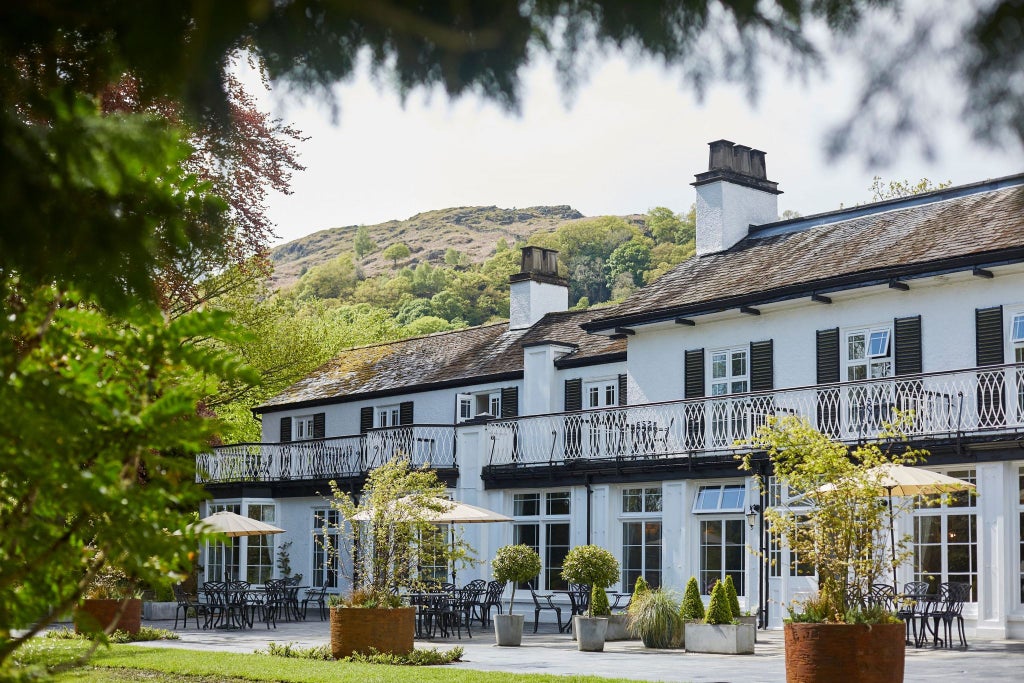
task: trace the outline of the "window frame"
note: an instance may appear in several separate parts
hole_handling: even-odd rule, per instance
[[[750,345],[744,345],[713,349],[708,354],[707,375],[708,397],[714,397],[745,394],[750,392]],[[715,377],[717,356],[725,356],[722,360],[725,373],[719,377]],[[737,375],[735,364],[738,356],[742,356],[743,372]],[[725,390],[716,393],[718,386]],[[742,382],[742,387],[736,386]]]
[[[568,587],[566,582],[560,578],[561,561],[555,562],[556,555],[560,552],[562,561],[572,544],[572,489],[515,491],[512,498],[512,529],[513,543],[524,543],[535,549],[541,557],[541,572],[536,578],[534,587],[538,590],[564,590]],[[536,500],[536,513],[517,513],[517,505],[528,500]],[[537,544],[528,542],[520,536],[520,529],[531,527]],[[566,540],[565,545],[552,543],[552,536],[555,531],[564,533]],[[563,501],[568,503],[567,511],[552,513],[551,503],[561,504]],[[525,588],[525,583],[518,587]]]
[[[599,378],[584,379],[582,382],[581,393],[582,406],[584,410],[596,410],[618,406],[618,377],[603,377]],[[596,403],[591,400],[596,398]]]
[[[651,588],[659,588],[662,584],[664,563],[663,486],[642,486],[623,487],[620,491],[619,521],[622,532],[622,538],[620,578],[620,590],[624,592],[632,592],[637,576],[643,576]],[[639,548],[640,567],[630,566],[628,548]],[[628,544],[630,529],[639,525],[639,544]],[[639,499],[639,509],[627,510],[627,496],[631,498],[635,497]],[[656,530],[656,550],[650,535]],[[650,563],[655,557],[657,566],[653,567]]]
[[[225,572],[232,578],[242,578],[255,585],[261,585],[266,579],[275,577],[276,569],[277,535],[269,534],[261,536],[245,536],[230,538],[226,541],[207,542],[205,548],[206,553],[204,562],[207,581],[222,581]],[[212,501],[207,504],[207,514],[225,510],[254,519],[261,519],[251,516],[251,508],[271,508],[273,520],[279,519],[280,507],[275,500],[268,498],[241,498]],[[259,551],[260,547],[266,549],[265,562],[250,563],[251,551]],[[257,575],[252,576],[251,567],[261,568]],[[275,525],[276,521],[271,521],[267,522]],[[216,576],[219,570],[222,576]]]
[[[374,407],[374,426],[377,428],[387,428],[400,426],[401,422],[400,404],[388,404]]]
[[[727,514],[734,513],[742,515],[745,513],[745,504],[747,493],[745,484],[714,483],[710,484],[700,484],[696,493],[691,510],[692,514]],[[714,507],[697,507],[701,502],[702,492],[718,489],[717,501]],[[725,499],[726,489],[730,489],[730,493],[737,490],[741,493],[739,506],[731,507],[723,507],[722,504]]]
[[[979,569],[979,538],[980,532],[979,519],[980,515],[975,496],[968,492],[954,492],[940,495],[937,504],[924,506],[921,496],[916,500],[912,511],[911,558],[913,581],[929,581],[933,589],[940,583],[951,581],[971,583],[971,596],[969,602],[976,602],[979,588],[978,583],[984,572]],[[936,576],[919,568],[922,548],[939,547],[941,567]],[[924,517],[938,517],[938,543],[923,543],[919,540],[920,522]],[[952,466],[934,471],[973,483],[977,483],[977,469],[972,466]],[[970,565],[966,571],[950,571],[950,545],[956,548],[967,548]],[[950,518],[967,517],[968,541],[951,544]]]
[[[326,585],[328,590],[333,592],[340,587],[342,577],[341,554],[338,549],[342,536],[340,527],[342,520],[340,510],[328,507],[319,507],[311,510],[313,543],[311,545],[311,585],[317,589]],[[326,548],[322,539],[325,533],[331,539],[332,551]]]
[[[845,381],[865,381],[889,378],[895,376],[895,363],[893,322],[851,327],[842,330],[840,355],[842,367],[841,378]],[[858,335],[863,336],[863,357],[857,358],[851,358],[851,338]],[[871,354],[872,338],[879,334],[885,334],[885,354]],[[856,368],[864,368],[864,377],[852,377],[851,372]],[[884,374],[876,374],[876,368],[884,368]]]
[[[293,430],[292,437],[293,441],[299,441],[314,439],[314,428],[315,416],[312,414],[307,414],[294,417],[292,420]]]
[[[490,389],[483,391],[460,393],[456,395],[456,421],[460,423],[474,419],[485,412],[495,418],[501,417],[501,389]]]

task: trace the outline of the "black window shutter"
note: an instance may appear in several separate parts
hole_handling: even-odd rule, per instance
[[[833,383],[840,381],[840,357],[839,342],[840,336],[838,327],[816,331],[816,364],[817,384],[824,384]],[[829,388],[817,391],[817,406],[816,413],[818,430],[827,435],[834,437],[838,436],[840,430],[839,417],[839,393],[837,388]]]
[[[288,442],[292,441],[292,417],[282,417],[280,420],[280,443]]]
[[[817,384],[839,382],[840,376],[839,328],[817,330]]]
[[[501,390],[501,412],[500,417],[503,419],[518,417],[518,387],[513,386],[511,387],[503,387]]]
[[[697,398],[705,396],[705,357],[704,348],[694,349],[686,350],[684,356],[684,398]]]
[[[894,349],[895,353],[894,370],[896,375],[915,374],[923,372],[922,355],[922,345],[921,316],[894,319]]]
[[[627,375],[624,373],[618,375],[618,405],[623,406],[627,405]]]
[[[325,413],[316,413],[313,417],[313,438],[325,438],[326,434],[325,425]]]
[[[1000,365],[1004,363],[1004,341],[1002,317],[1002,306],[997,306],[992,308],[976,309],[976,366]]]
[[[582,409],[582,379],[576,378],[574,379],[569,379],[565,381],[565,391],[564,408],[566,412],[578,411]]]
[[[413,402],[411,401],[399,403],[399,425],[410,425],[414,423]]]
[[[773,340],[753,342],[750,345],[750,391],[764,391],[774,389]]]
[[[360,413],[360,434],[365,433],[374,427],[374,408],[369,406],[361,408]]]

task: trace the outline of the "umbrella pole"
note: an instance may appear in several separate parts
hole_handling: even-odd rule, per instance
[[[451,567],[452,583],[456,585],[456,566],[454,554],[455,554],[455,542],[454,523],[449,525],[451,544]]]
[[[890,522],[891,560],[893,579],[893,583],[894,591],[898,593],[898,585],[895,546],[894,515],[892,504],[892,488],[887,486],[888,507]]]

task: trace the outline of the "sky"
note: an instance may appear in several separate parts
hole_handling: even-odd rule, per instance
[[[568,102],[559,88],[551,63],[540,62],[523,73],[523,106],[517,115],[472,95],[451,102],[443,93],[414,92],[403,104],[393,91],[377,85],[365,73],[335,89],[341,109],[335,122],[323,102],[296,99],[284,92],[271,92],[261,100],[276,115],[299,128],[310,139],[297,146],[305,171],[293,175],[291,196],[275,194],[268,199],[268,211],[280,244],[329,227],[377,223],[452,206],[494,205],[504,208],[567,204],[588,216],[643,213],[658,205],[685,213],[695,200],[694,175],[708,169],[708,142],[723,138],[765,151],[768,178],[780,184],[779,210],[807,215],[870,201],[872,179],[968,183],[1024,171],[1024,154],[1019,147],[998,151],[971,140],[968,130],[952,117],[931,131],[937,157],[928,160],[916,149],[901,149],[889,165],[870,167],[857,155],[830,161],[824,150],[825,133],[852,110],[858,76],[842,58],[831,57],[828,73],[810,76],[804,84],[771,71],[760,83],[760,95],[754,104],[740,85],[714,84],[701,102],[677,75],[651,62],[635,62],[611,54],[593,65],[588,79]]]

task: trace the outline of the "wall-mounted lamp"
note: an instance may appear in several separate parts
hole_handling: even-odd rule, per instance
[[[753,528],[757,521],[759,515],[761,511],[761,506],[758,504],[751,504],[745,516],[749,527]]]

